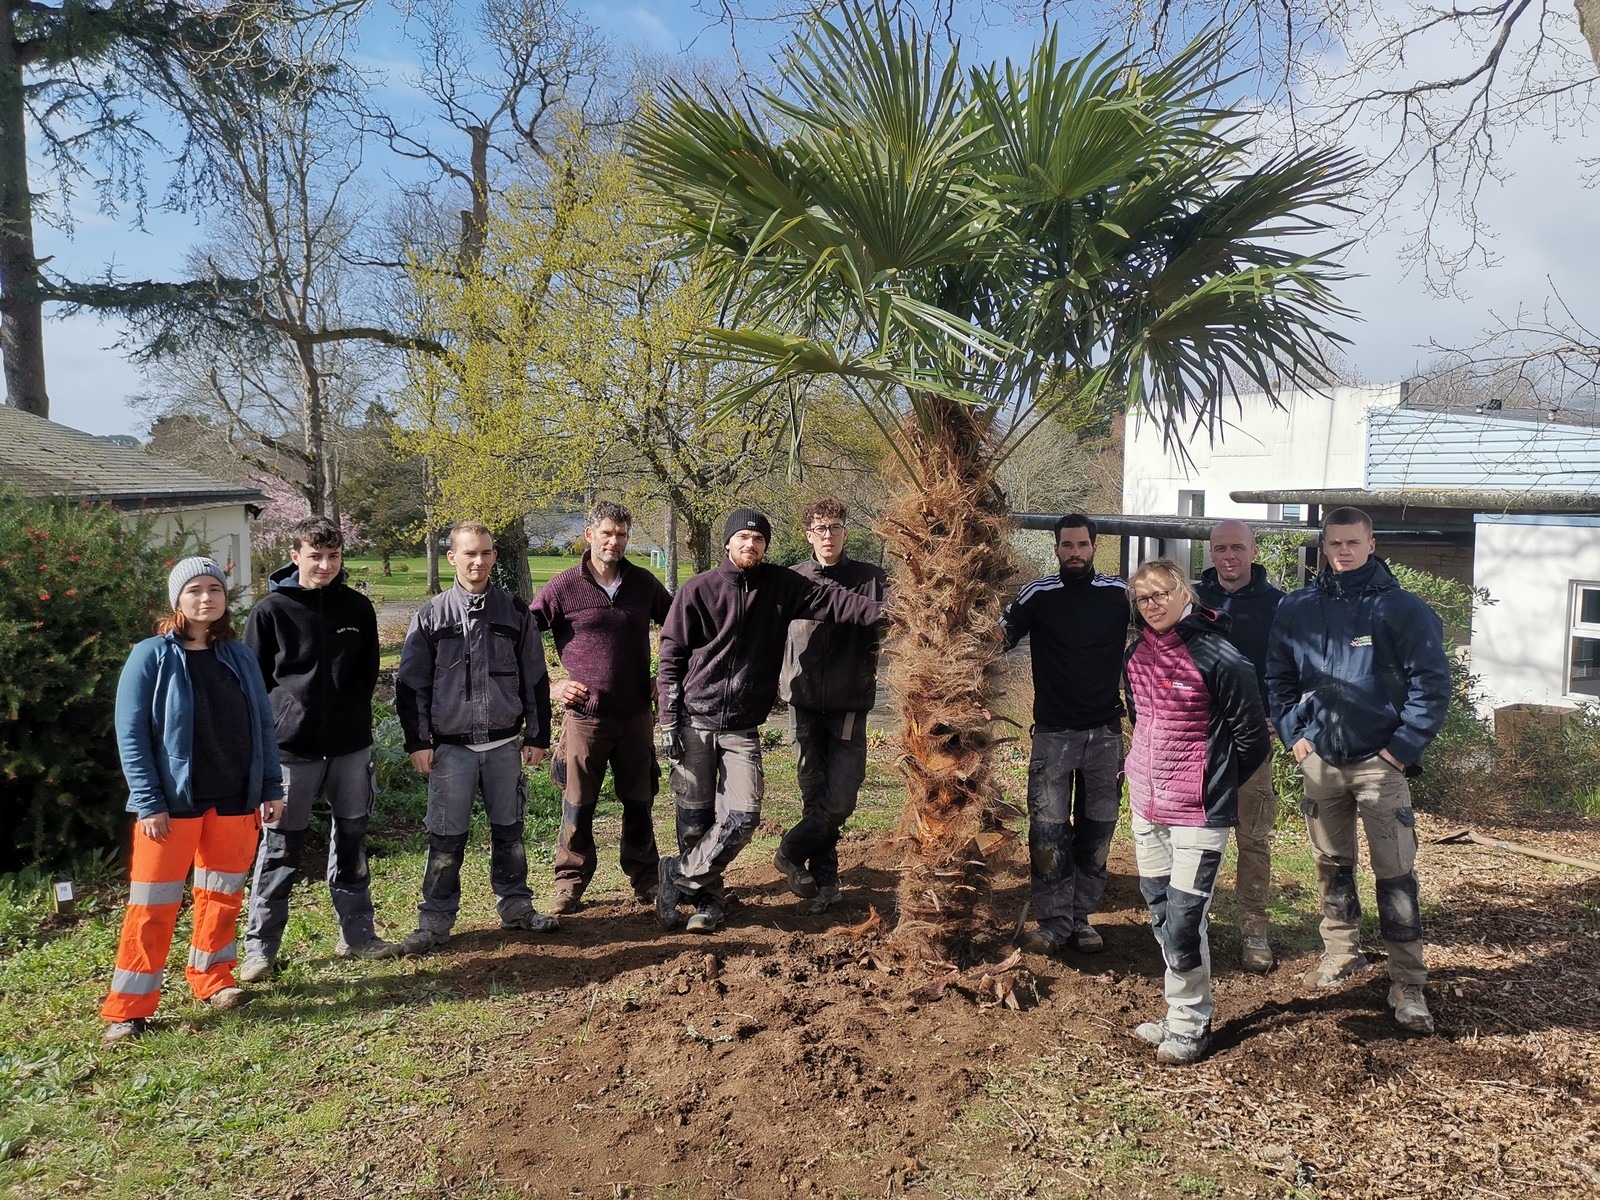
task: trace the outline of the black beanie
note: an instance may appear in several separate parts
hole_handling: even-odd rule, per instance
[[[770,543],[771,539],[771,524],[766,515],[754,508],[740,508],[730,514],[725,524],[724,535],[725,547],[737,532],[748,530],[758,533]]]

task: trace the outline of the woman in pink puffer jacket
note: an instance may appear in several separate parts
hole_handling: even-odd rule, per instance
[[[1140,565],[1128,582],[1137,631],[1125,661],[1125,692],[1133,733],[1126,771],[1141,890],[1151,911],[1152,928],[1165,962],[1166,1018],[1138,1026],[1134,1035],[1156,1047],[1157,1060],[1173,1065],[1197,1062],[1209,1048],[1212,1011],[1208,918],[1217,872],[1237,817],[1238,784],[1264,761],[1270,750],[1269,731],[1254,668],[1224,637],[1229,618],[1197,604],[1184,573],[1172,560],[1160,559]]]

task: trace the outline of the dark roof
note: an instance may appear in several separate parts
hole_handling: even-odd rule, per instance
[[[0,485],[13,488],[27,496],[101,500],[123,507],[161,509],[260,502],[264,497],[257,489],[208,477],[150,454],[141,448],[124,446],[5,405],[0,405]]]

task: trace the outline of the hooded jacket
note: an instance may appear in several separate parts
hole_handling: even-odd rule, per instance
[[[787,704],[819,712],[867,712],[875,706],[877,692],[876,675],[882,633],[878,628],[798,619],[790,623],[780,681],[780,694]],[[794,567],[796,573],[813,582],[826,583],[881,601],[886,597],[887,574],[879,567],[843,556],[831,566],[824,566],[813,557]]]
[[[347,584],[347,573],[342,571],[328,586],[307,589],[300,584],[298,567],[291,563],[270,575],[270,593],[250,610],[242,639],[255,654],[272,705],[279,748],[296,758],[324,759],[357,752],[372,745],[372,699],[379,672],[379,640],[373,603]]]
[[[1195,827],[1230,827],[1237,824],[1238,785],[1265,761],[1270,751],[1269,729],[1252,666],[1227,638],[1229,617],[1195,604],[1169,632],[1157,634],[1139,617],[1138,631],[1124,664],[1127,708],[1134,727],[1126,767],[1131,809],[1146,819],[1160,824]]]
[[[147,638],[134,646],[119,679],[114,722],[122,768],[130,790],[126,809],[141,818],[166,813],[180,817],[194,812],[192,770],[194,755],[194,696],[183,645],[172,634]],[[255,659],[247,647],[232,639],[217,642],[213,648],[219,661],[237,677],[248,704],[251,720],[251,757],[247,779],[247,802],[250,807],[283,798],[283,783],[271,708]]]
[[[491,586],[483,593],[473,594],[456,583],[424,604],[412,622],[405,641],[396,680],[396,704],[408,754],[441,744],[480,745],[522,734],[523,744],[548,748],[550,741],[550,688],[540,633],[530,610],[501,588]]]
[[[1206,607],[1229,616],[1231,624],[1226,636],[1254,667],[1263,702],[1266,695],[1265,667],[1270,634],[1278,606],[1285,594],[1270,582],[1264,566],[1252,562],[1250,580],[1232,593],[1220,584],[1215,567],[1205,569],[1194,588],[1197,601]]]
[[[1310,584],[1284,598],[1278,609],[1267,657],[1268,706],[1274,723],[1286,747],[1305,737],[1328,764],[1347,765],[1365,760],[1386,749],[1413,775],[1419,773],[1423,752],[1442,727],[1450,693],[1450,673],[1441,620],[1425,602],[1401,588],[1384,561],[1374,558],[1357,570],[1339,575],[1325,567]]]
[[[1073,578],[1063,572],[1027,583],[1001,616],[1007,650],[1015,646],[1025,635],[1030,638],[1035,726],[1047,730],[1090,730],[1118,724],[1122,713],[1119,691],[1122,664],[1127,646],[1130,618],[1126,583],[1119,578],[1095,573]]]
[[[761,563],[745,571],[725,557],[717,567],[692,577],[679,589],[662,630],[658,678],[663,726],[686,720],[693,728],[717,731],[752,729],[766,719],[775,701],[790,623],[798,618],[870,626],[881,620],[882,604],[873,598],[809,579],[785,567]]]

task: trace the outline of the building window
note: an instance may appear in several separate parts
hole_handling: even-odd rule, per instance
[[[1572,589],[1569,660],[1567,666],[1567,695],[1600,698],[1600,582],[1573,582]]]
[[[1286,522],[1297,523],[1304,521],[1304,507],[1299,504],[1283,504],[1281,508],[1280,519]]]

